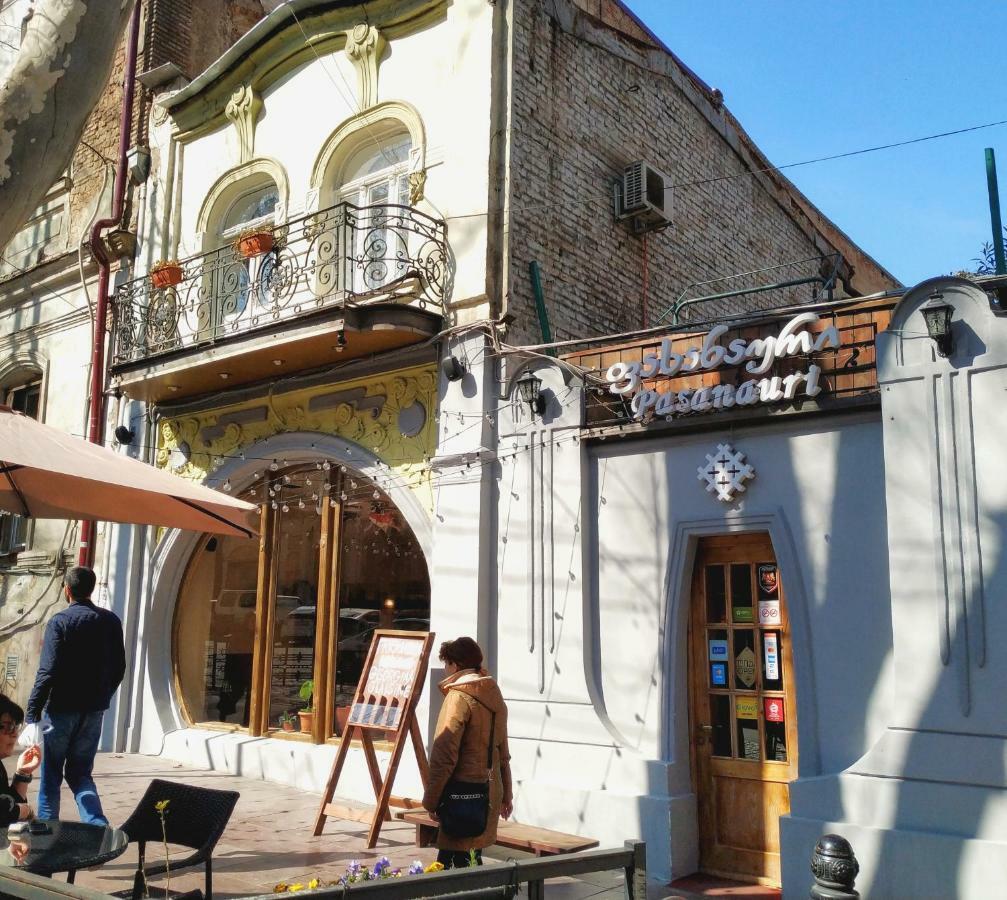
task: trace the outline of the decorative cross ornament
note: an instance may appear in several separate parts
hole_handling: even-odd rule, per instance
[[[755,477],[755,469],[746,462],[743,453],[735,450],[729,443],[718,444],[716,455],[706,454],[707,464],[698,468],[698,480],[706,482],[706,490],[711,493],[716,491],[718,499],[724,502],[732,501],[736,493],[744,492],[746,488],[744,482]]]

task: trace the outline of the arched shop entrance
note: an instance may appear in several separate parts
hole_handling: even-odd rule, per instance
[[[282,723],[304,706],[300,691],[305,682],[313,681],[315,714],[312,724],[304,723],[299,738],[323,742],[339,734],[375,628],[428,630],[430,617],[430,582],[423,551],[406,519],[387,494],[371,480],[348,466],[319,461],[284,466],[274,463],[240,494],[261,507],[262,536],[259,542],[227,537],[204,536],[189,560],[178,595],[173,624],[173,666],[182,712],[190,724],[247,731],[252,735],[284,734]]]

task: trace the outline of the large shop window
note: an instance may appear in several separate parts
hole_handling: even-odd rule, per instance
[[[430,617],[430,587],[424,556],[408,524],[387,495],[366,478],[350,470],[312,465],[276,470],[250,487],[243,496],[263,505],[263,539],[261,543],[235,538],[205,537],[190,562],[176,606],[174,637],[176,678],[184,713],[193,724],[227,724],[260,734],[276,732],[303,707],[302,686],[313,681],[315,715],[310,725],[302,721],[300,735],[320,742],[339,734],[376,627],[427,631]]]

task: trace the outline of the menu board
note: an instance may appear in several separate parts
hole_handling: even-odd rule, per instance
[[[413,692],[419,673],[426,635],[418,632],[416,638],[386,634],[377,631],[374,638],[374,645],[360,680],[360,685],[348,719],[348,724],[396,731],[402,723],[402,712],[407,700]]]

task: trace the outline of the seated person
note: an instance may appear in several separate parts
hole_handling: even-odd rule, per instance
[[[0,827],[5,827],[17,821],[30,820],[35,815],[27,800],[27,786],[41,763],[41,748],[36,744],[23,751],[18,758],[12,785],[8,780],[6,769],[0,762]],[[0,758],[12,756],[15,751],[18,734],[24,719],[24,710],[4,694],[0,694]]]

